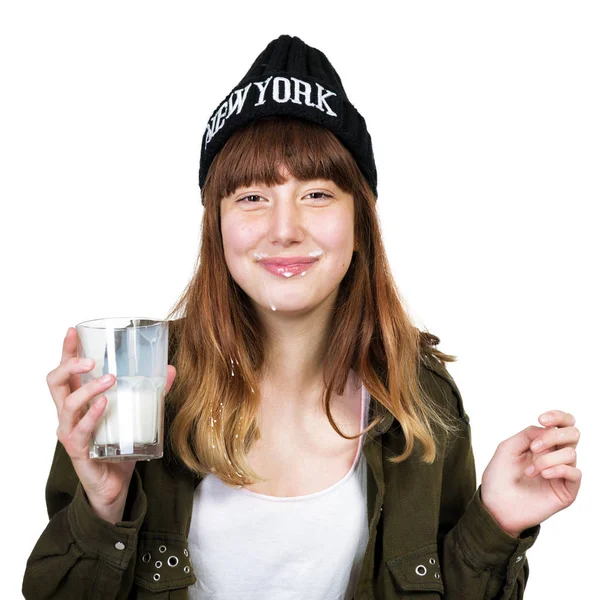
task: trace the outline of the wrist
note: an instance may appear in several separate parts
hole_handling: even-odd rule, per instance
[[[123,516],[126,502],[127,494],[122,497],[118,497],[115,501],[109,504],[104,504],[93,501],[86,495],[90,506],[95,515],[108,522],[114,525],[123,520]]]
[[[511,536],[518,539],[523,531],[521,530],[513,530],[506,527],[502,525],[496,517],[493,512],[486,504],[481,496],[481,502],[484,508],[492,518],[498,526],[500,528],[506,533]]]
[[[512,531],[504,529],[505,532],[509,535],[515,538],[519,538],[522,532],[520,531]]]
[[[110,523],[114,525],[123,520],[124,505],[121,507],[109,507],[95,506],[91,503],[90,505],[93,511],[97,516]]]

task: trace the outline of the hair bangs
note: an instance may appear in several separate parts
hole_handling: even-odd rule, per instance
[[[287,176],[284,170],[300,181],[323,179],[332,181],[347,194],[352,192],[352,182],[358,174],[359,170],[354,158],[337,137],[327,129],[308,120],[285,115],[260,118],[233,133],[215,159],[215,166],[211,169],[212,183],[220,198],[232,195],[238,188],[261,184],[269,186],[284,184]]]

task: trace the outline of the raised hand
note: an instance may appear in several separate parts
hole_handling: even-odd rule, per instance
[[[498,524],[510,535],[518,537],[523,530],[541,523],[557,512],[570,506],[576,498],[580,488],[582,473],[576,466],[577,458],[576,448],[580,438],[580,432],[575,426],[575,417],[567,412],[553,410],[540,416],[539,420],[545,427],[530,426],[499,444],[495,453],[482,475],[481,492],[482,503]]]
[[[91,507],[98,516],[114,524],[122,519],[127,494],[136,461],[132,460],[113,462],[89,459],[89,440],[107,404],[106,395],[99,396],[86,412],[87,404],[96,396],[106,391],[115,384],[114,374],[92,380],[81,386],[80,374],[88,371],[93,368],[95,362],[89,358],[89,364],[77,356],[77,332],[75,328],[69,328],[63,344],[61,361],[57,368],[48,373],[46,380],[56,406],[59,424],[57,430],[57,436],[71,459],[74,468],[85,491]],[[175,366],[168,365],[166,393],[170,390],[176,374]]]

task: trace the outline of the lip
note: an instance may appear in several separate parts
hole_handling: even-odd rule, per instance
[[[275,275],[285,277],[287,278],[296,275],[302,275],[307,272],[317,260],[311,260],[303,259],[303,262],[296,261],[291,263],[285,263],[273,261],[274,260],[270,258],[268,262],[260,261],[261,266],[266,270]]]
[[[260,261],[263,265],[275,265],[281,267],[283,266],[300,265],[313,263],[318,259],[304,256],[298,256],[296,257],[271,257],[264,259]]]

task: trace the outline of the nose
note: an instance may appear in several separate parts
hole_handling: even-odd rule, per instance
[[[278,243],[284,246],[287,246],[294,242],[301,242],[305,235],[305,216],[303,212],[302,207],[298,205],[293,197],[280,198],[274,202],[269,215],[269,241],[272,243]]]

